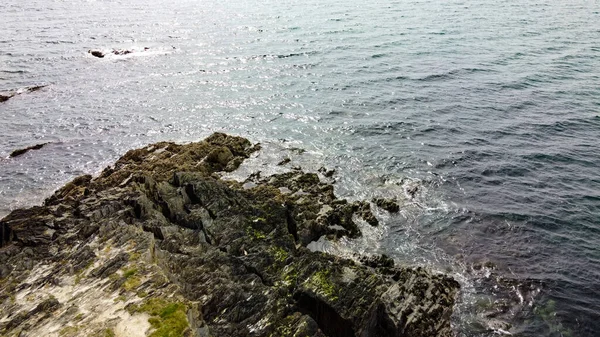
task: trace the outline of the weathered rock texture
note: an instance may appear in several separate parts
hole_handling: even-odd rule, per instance
[[[243,138],[214,134],[202,142],[183,145],[160,143],[130,151],[98,177],[84,176],[77,178],[59,190],[41,206],[13,211],[0,222],[0,336],[411,336],[452,336],[449,320],[458,283],[443,275],[436,275],[420,268],[395,267],[393,261],[385,257],[367,258],[361,263],[307,250],[306,245],[324,235],[332,239],[342,236],[357,237],[361,232],[355,221],[360,217],[372,225],[378,225],[367,202],[350,203],[335,197],[332,186],[320,182],[317,175],[298,171],[262,178],[257,175],[244,184],[220,179],[216,172],[233,170],[257,148]]]

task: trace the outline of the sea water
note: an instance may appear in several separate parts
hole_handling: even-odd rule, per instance
[[[199,140],[216,131],[240,135],[264,144],[265,150],[241,169],[268,171],[285,156],[308,171],[322,166],[337,169],[332,181],[339,196],[354,200],[381,196],[399,198],[403,208],[398,215],[376,210],[381,226],[362,225],[362,239],[314,242],[310,247],[345,255],[386,253],[402,264],[419,265],[454,276],[462,286],[452,323],[458,336],[600,336],[600,73],[600,5],[599,1],[499,0],[450,1],[228,0],[219,1],[7,0],[0,4],[0,91],[12,91],[35,85],[49,85],[40,91],[18,95],[0,105],[0,214],[5,215],[12,209],[39,204],[57,188],[79,174],[96,173],[130,149],[161,140],[183,142]],[[49,141],[46,147],[9,160],[11,150]],[[112,48],[134,50],[130,55],[111,55]],[[98,59],[87,52],[93,48],[109,54]]]

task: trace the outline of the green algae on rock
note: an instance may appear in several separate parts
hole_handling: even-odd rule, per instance
[[[396,267],[390,258],[369,258],[362,263],[308,250],[305,245],[324,236],[334,239],[344,236],[352,238],[362,235],[354,219],[358,217],[373,225],[379,224],[368,202],[349,202],[335,198],[332,185],[321,182],[316,174],[297,171],[265,177],[253,176],[250,189],[238,182],[221,180],[217,172],[235,170],[243,160],[259,149],[244,138],[217,133],[200,142],[183,145],[164,142],[129,151],[111,167],[104,170],[98,177],[82,176],[65,185],[40,206],[13,211],[0,222],[0,336],[58,336],[62,334],[123,336],[451,336],[450,317],[458,284],[449,277],[418,268]]]

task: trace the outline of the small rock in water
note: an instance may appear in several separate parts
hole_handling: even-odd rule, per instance
[[[419,186],[418,185],[414,185],[406,188],[405,191],[408,195],[411,198],[409,199],[414,199],[416,194],[419,190]]]
[[[358,201],[353,203],[353,208],[356,214],[359,216],[369,224],[372,226],[376,226],[380,225],[378,220],[374,215],[371,210],[370,204],[368,202],[364,201]]]
[[[336,172],[335,169],[329,170],[328,170],[324,167],[320,167],[318,171],[324,175],[324,176],[328,178],[332,177],[335,173]]]
[[[400,209],[400,207],[396,201],[392,199],[378,198],[374,198],[372,201],[379,207],[391,213],[397,213]]]
[[[31,150],[38,150],[48,144],[49,143],[43,143],[35,145],[26,148],[14,150],[15,151],[11,152],[9,156],[12,158],[22,155],[26,153]]]
[[[47,86],[48,85],[37,85],[39,86],[34,86],[26,88],[25,92],[31,92],[39,90]]]
[[[496,269],[496,265],[491,261],[487,260],[485,261],[477,262],[473,264],[472,268],[475,270],[480,270],[483,268],[492,269]]]
[[[493,319],[489,319],[487,323],[488,327],[492,330],[500,333],[505,334],[511,335],[512,333],[509,332],[512,326],[510,323],[502,321],[503,320]]]
[[[297,154],[302,154],[306,152],[306,150],[305,149],[293,147],[288,150]]]
[[[125,55],[129,54],[133,52],[132,50],[122,49],[123,50],[117,49],[113,49],[112,52],[113,54],[118,55]]]
[[[132,49],[112,49],[110,53],[114,54],[115,55],[125,55],[133,53],[135,51]],[[107,54],[99,50],[88,50],[88,54],[89,53],[93,56],[100,58],[104,58]],[[142,51],[146,51],[150,49],[149,47],[144,47]]]
[[[15,96],[23,93],[36,91],[41,89],[47,86],[48,85],[40,85],[36,86],[26,87],[22,89],[14,90],[6,94],[0,94],[0,102],[4,102]]]
[[[102,52],[97,50],[89,50],[88,53],[89,53],[93,56],[100,58],[102,58],[106,55]]]
[[[281,166],[282,166],[290,162],[292,160],[288,157],[285,158],[276,165]]]

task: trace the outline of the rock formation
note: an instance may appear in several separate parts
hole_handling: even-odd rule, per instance
[[[362,263],[308,250],[305,245],[322,236],[332,238],[360,236],[359,218],[373,225],[377,224],[368,202],[350,202],[336,198],[332,186],[321,182],[316,174],[297,171],[266,177],[254,176],[244,184],[219,178],[218,172],[235,170],[246,157],[259,148],[245,139],[216,133],[201,142],[184,145],[163,142],[130,151],[95,178],[88,175],[76,178],[57,191],[40,206],[16,210],[0,221],[0,336],[354,336],[451,336],[450,317],[458,284],[447,276],[435,274],[421,268],[398,267],[387,257],[363,257]]]
[[[1,94],[0,95],[0,102],[4,102],[15,96],[23,93],[32,92],[39,90],[47,86],[48,85],[38,85],[40,86],[35,86],[27,87],[17,90],[13,90],[9,92]]]
[[[12,158],[20,156],[32,150],[38,150],[48,144],[49,143],[41,143],[39,144],[38,144],[21,149],[18,149],[11,152],[9,156],[10,157]]]

